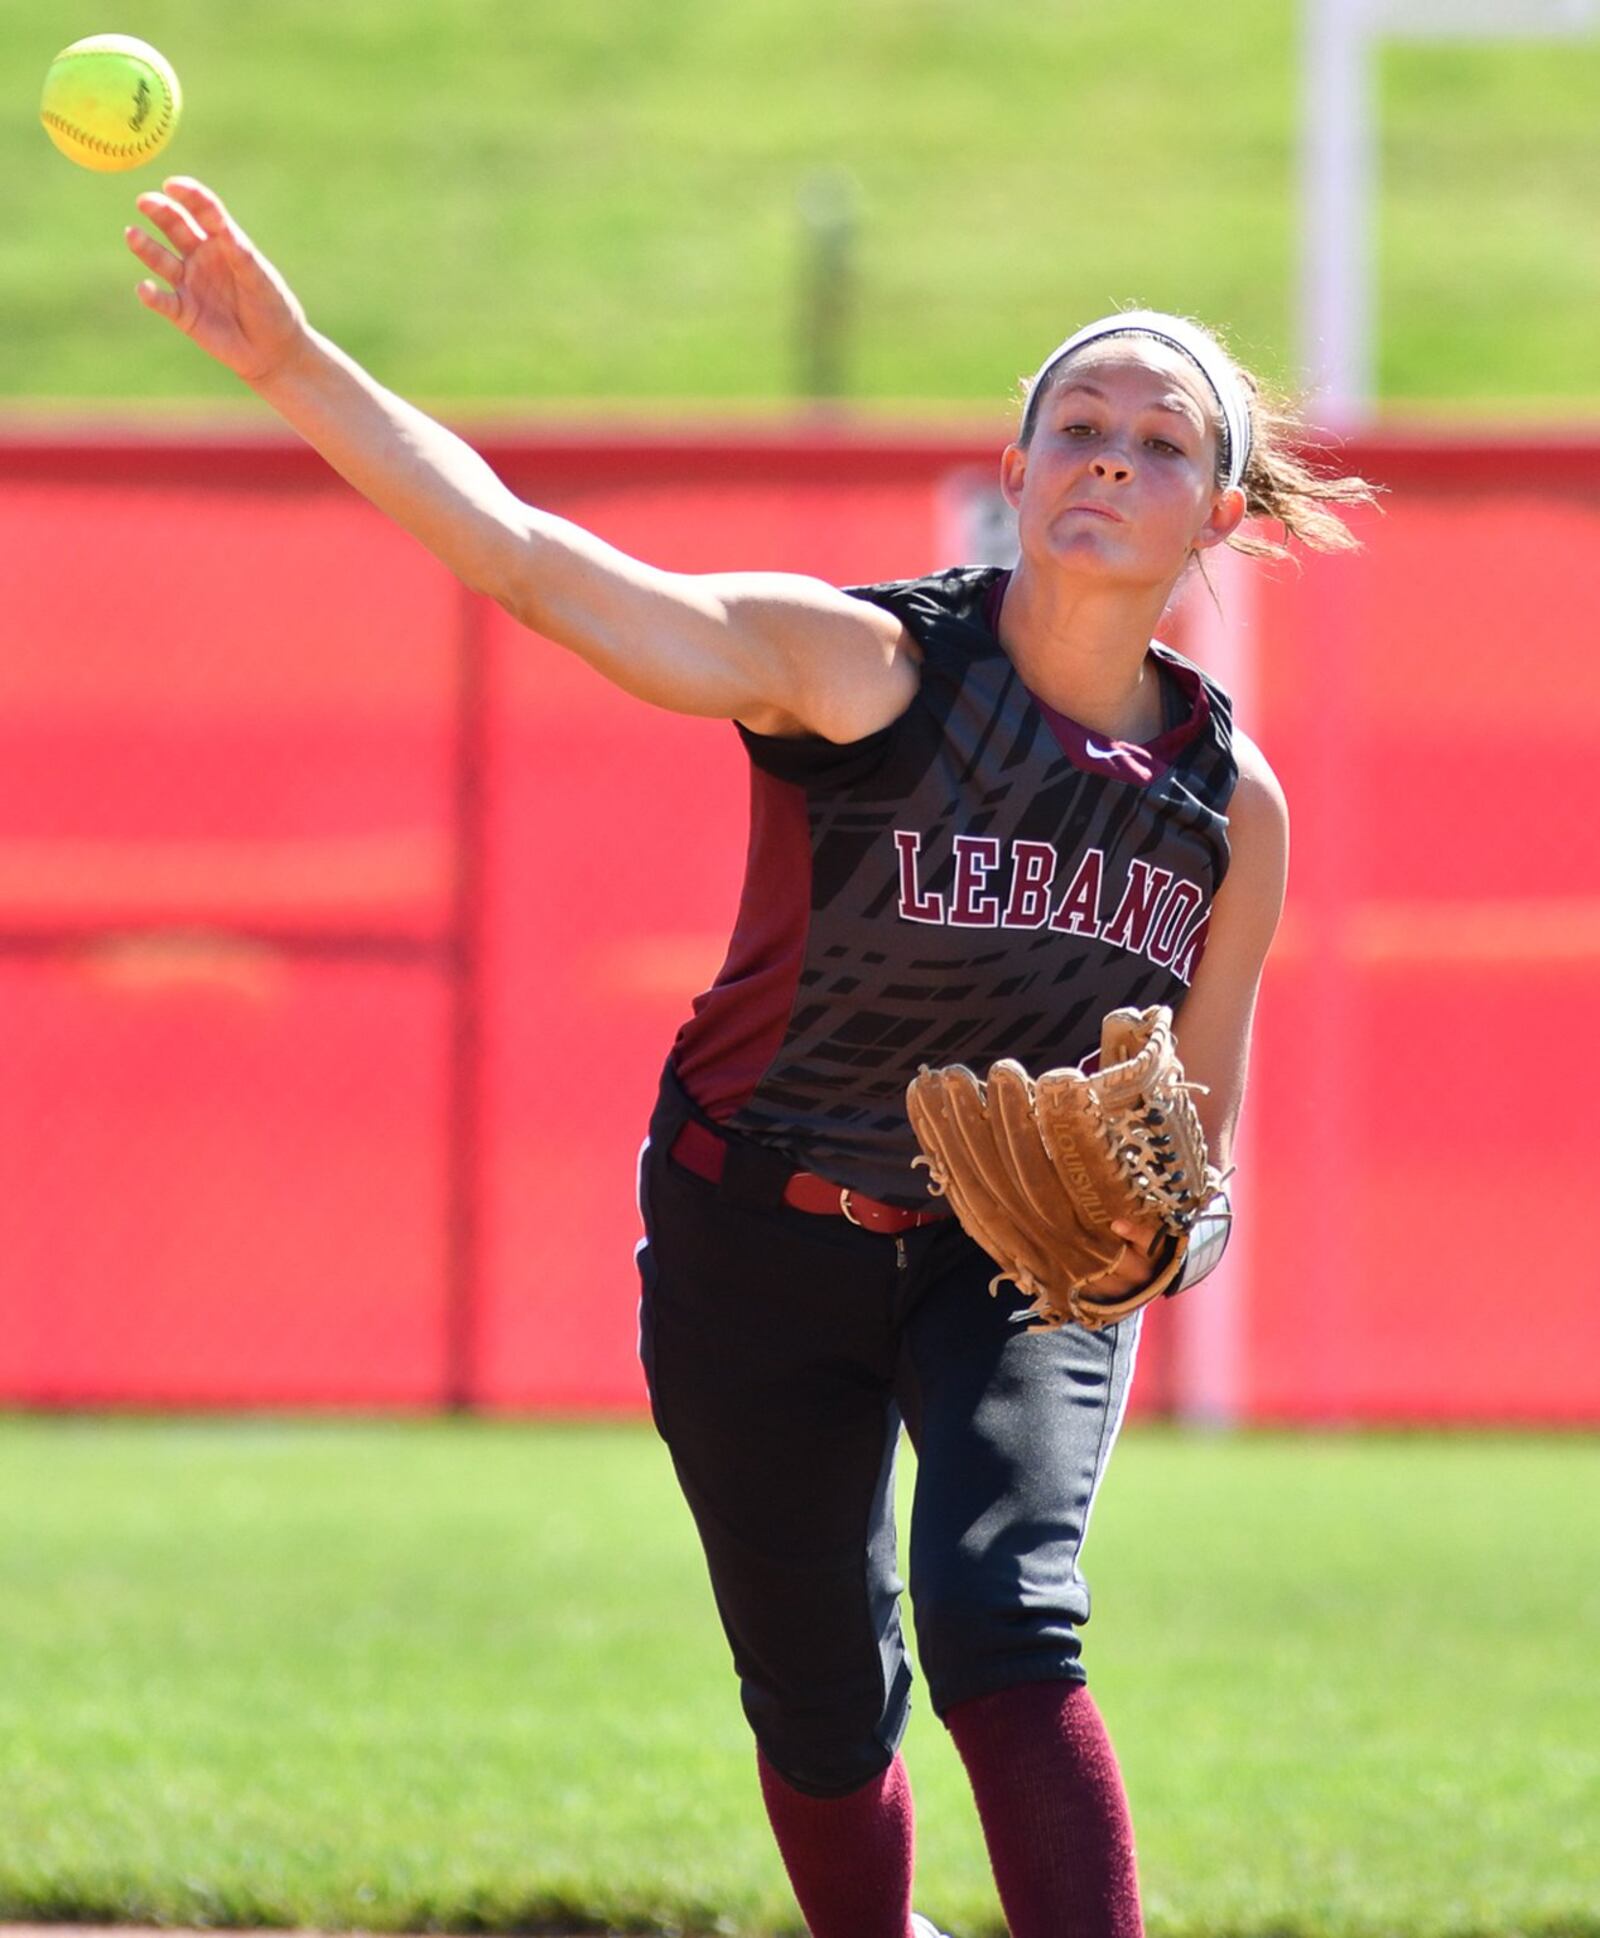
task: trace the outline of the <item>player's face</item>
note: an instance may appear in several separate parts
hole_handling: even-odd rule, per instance
[[[1108,582],[1144,587],[1171,586],[1194,550],[1220,541],[1235,527],[1243,509],[1242,493],[1218,489],[1216,406],[1200,373],[1181,354],[1153,341],[1112,338],[1077,352],[1052,374],[1027,449],[1011,444],[1002,458],[1002,485],[1017,514],[1023,555],[1035,563]]]

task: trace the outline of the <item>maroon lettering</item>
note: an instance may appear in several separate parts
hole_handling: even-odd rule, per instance
[[[944,899],[936,893],[922,893],[917,878],[917,865],[920,848],[920,834],[914,831],[895,830],[894,839],[898,853],[900,886],[898,912],[903,919],[924,923],[943,923],[945,919]]]
[[[1199,961],[1203,954],[1210,921],[1210,912],[1208,912],[1197,922],[1186,937],[1172,966],[1173,972],[1186,986],[1191,984]]]
[[[1003,926],[1028,929],[1043,927],[1049,915],[1050,904],[1048,891],[1058,865],[1057,850],[1049,843],[1019,839],[1013,845],[1013,871],[1009,897],[1003,920]]]
[[[1084,851],[1052,914],[1052,888],[1060,869],[1060,855],[1051,843],[1020,838],[1008,844],[994,836],[956,835],[952,842],[953,878],[947,906],[945,895],[923,888],[919,880],[922,835],[914,830],[894,830],[899,876],[898,913],[907,921],[968,927],[1049,928],[1053,931],[1093,939],[1140,953],[1188,981],[1204,947],[1205,922],[1184,931],[1204,902],[1204,892],[1194,882],[1142,860],[1131,860],[1125,885],[1111,917],[1102,923],[1100,912],[1105,881],[1105,854],[1094,846]],[[1010,879],[1003,902],[992,881],[1004,865],[1009,844]]]
[[[1000,919],[1000,904],[997,896],[982,893],[988,876],[1000,866],[1000,842],[998,838],[957,835],[953,841],[955,872],[949,920],[953,926],[996,926]]]
[[[1097,848],[1088,848],[1050,922],[1051,929],[1073,934],[1094,937],[1100,934],[1101,925],[1098,915],[1104,860],[1103,852]]]
[[[1145,952],[1151,961],[1163,966],[1169,966],[1177,950],[1178,938],[1202,899],[1202,892],[1191,880],[1179,879],[1163,904],[1159,920],[1153,925]]]
[[[1157,907],[1173,878],[1171,870],[1153,868],[1148,864],[1137,859],[1130,862],[1128,881],[1120,903],[1105,929],[1103,940],[1137,953],[1142,951]]]

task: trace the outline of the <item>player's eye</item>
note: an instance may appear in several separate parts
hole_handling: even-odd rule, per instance
[[[1182,449],[1168,440],[1153,438],[1147,441],[1155,448],[1163,452],[1174,455],[1184,455]]]

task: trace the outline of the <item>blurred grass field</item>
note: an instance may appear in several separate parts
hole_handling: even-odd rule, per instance
[[[643,1426],[10,1419],[0,1429],[0,1917],[463,1930],[795,1931],[796,1917],[759,1811],[749,1747],[687,1516],[656,1440]],[[1087,1562],[1097,1596],[1088,1657],[1131,1784],[1152,1938],[1593,1938],[1600,1933],[1600,1678],[1600,1440],[1572,1437],[1201,1437],[1141,1428],[1123,1441],[1097,1514]],[[920,1802],[919,1904],[964,1938],[1000,1929],[960,1767],[924,1706],[906,1747]]]
[[[0,121],[0,161],[14,194],[0,241],[0,295],[8,341],[0,398],[245,401],[234,383],[138,309],[120,234],[136,193],[170,167],[210,179],[304,295],[313,319],[407,394],[487,409],[573,400],[760,408],[793,396],[798,186],[815,168],[846,168],[860,193],[859,286],[849,389],[861,401],[999,408],[1019,377],[1074,323],[1129,299],[1191,311],[1226,326],[1243,354],[1280,379],[1291,370],[1298,0],[1237,0],[1223,9],[1162,0],[1043,8],[1028,0],[603,0],[555,10],[504,0],[284,0],[246,11],[205,0],[123,0],[39,0],[0,13],[0,64],[12,108]],[[1594,144],[1600,34],[1583,41],[1394,45],[1382,55],[1381,390],[1390,406],[1593,418],[1600,403],[1600,172]],[[93,177],[56,155],[34,118],[43,71],[59,45],[110,23],[156,42],[180,70],[186,118],[166,159],[126,177]]]

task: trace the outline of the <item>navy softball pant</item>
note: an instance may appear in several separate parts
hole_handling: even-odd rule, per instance
[[[669,1159],[673,1136],[695,1109],[668,1067],[640,1164],[641,1352],[656,1422],[698,1528],[750,1725],[768,1760],[793,1787],[821,1797],[856,1790],[890,1763],[907,1722],[910,1676],[900,1624],[893,1475],[902,1421],[919,1456],[908,1559],[919,1656],[935,1711],[1031,1680],[1085,1680],[1078,1632],[1091,1606],[1079,1559],[1090,1515],[1124,1409],[1142,1313],[1104,1331],[1026,1332],[1015,1321],[1024,1304],[1009,1286],[989,1297],[994,1265],[950,1218],[894,1238],[783,1205],[780,1190],[793,1164],[746,1140],[732,1140],[725,1175],[713,1184]]]

